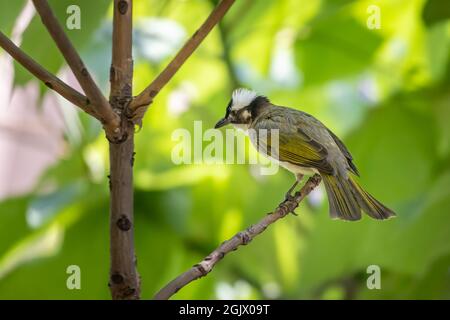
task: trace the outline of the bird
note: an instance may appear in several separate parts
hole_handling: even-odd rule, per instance
[[[361,220],[362,211],[372,218],[382,220],[390,218],[396,215],[393,211],[384,205],[361,187],[357,180],[359,172],[348,149],[340,139],[320,121],[308,113],[292,108],[275,105],[265,96],[244,88],[233,90],[231,99],[227,106],[225,116],[214,125],[217,129],[229,124],[247,133],[251,131],[256,133],[249,136],[252,143],[262,154],[277,161],[280,165],[295,175],[295,181],[286,194],[285,201],[293,198],[292,192],[301,181],[305,175],[320,174],[326,190],[329,206],[330,218],[351,221]],[[278,148],[272,148],[271,130],[278,130]],[[264,129],[266,133],[265,139],[261,133]]]

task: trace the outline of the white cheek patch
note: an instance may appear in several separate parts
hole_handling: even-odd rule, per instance
[[[251,114],[248,110],[244,110],[241,114],[243,120],[246,120],[250,119],[251,115]]]

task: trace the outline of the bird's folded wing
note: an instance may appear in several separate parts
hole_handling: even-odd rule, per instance
[[[310,137],[298,126],[287,125],[280,116],[274,115],[269,115],[257,121],[253,128],[255,130],[257,146],[260,152],[263,152],[280,161],[287,162],[302,167],[315,168],[321,172],[329,174],[334,174],[333,168],[327,160],[328,152],[320,143]],[[272,136],[277,137],[273,129],[278,129],[278,147],[276,139],[273,139]]]
[[[353,162],[353,158],[346,146],[344,144],[331,130],[327,129],[329,133],[334,140],[337,145],[342,153],[346,157],[349,168],[349,170],[355,174],[355,175],[359,176],[359,173],[357,168]]]

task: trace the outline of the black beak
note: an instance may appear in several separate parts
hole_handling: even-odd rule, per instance
[[[220,128],[230,123],[230,119],[226,118],[224,118],[220,120],[216,123],[215,128],[216,129]]]

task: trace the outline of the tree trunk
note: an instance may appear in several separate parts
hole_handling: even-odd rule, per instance
[[[134,133],[134,126],[125,116],[128,105],[132,98],[133,61],[132,56],[132,0],[114,0],[112,63],[110,73],[111,90],[110,95],[110,104],[114,111],[120,115],[122,129],[126,134],[126,140],[119,143],[110,142],[109,146],[110,158],[110,242],[111,264],[109,285],[113,299],[140,299],[140,281],[136,266],[136,259],[134,245],[133,192]]]
[[[110,163],[110,274],[109,285],[113,299],[140,299],[140,278],[136,268],[136,259],[134,246],[133,191],[134,134],[134,124],[141,124],[145,112],[156,96],[197,48],[236,0],[221,0],[201,26],[185,44],[166,67],[147,88],[133,99],[132,94],[133,65],[132,52],[132,0],[114,0],[112,55],[110,74],[111,89],[109,103],[103,95],[86,68],[81,58],[48,4],[47,0],[32,0],[50,34],[85,92],[85,96],[56,77],[26,54],[0,31],[0,46],[24,67],[49,87],[101,122],[105,130],[106,136],[109,141]]]

